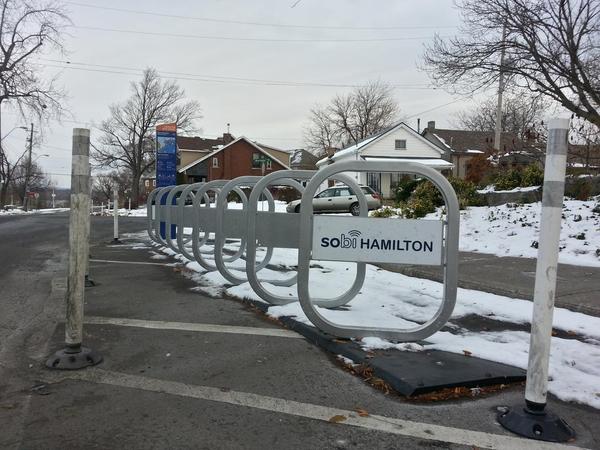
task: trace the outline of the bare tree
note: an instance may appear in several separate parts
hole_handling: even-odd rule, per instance
[[[395,119],[399,111],[398,105],[393,97],[392,88],[387,84],[379,81],[375,81],[363,86],[355,88],[352,92],[344,95],[336,95],[327,106],[316,106],[310,111],[309,124],[305,130],[304,136],[307,147],[316,154],[321,154],[333,147],[342,147],[359,142],[369,136],[390,126]]]
[[[597,169],[600,165],[600,127],[581,119],[572,122],[570,137],[571,142],[569,146],[568,160],[570,164],[578,166],[584,169]]]
[[[426,48],[424,57],[425,67],[436,81],[454,91],[475,91],[489,86],[497,81],[501,72],[506,75],[509,83],[549,97],[577,115],[600,126],[600,33],[600,1],[591,0],[458,0],[458,6],[462,12],[464,23],[459,36],[446,40],[437,36],[432,45]],[[505,51],[504,64],[501,64],[501,51]],[[503,28],[506,32],[506,38],[502,40]]]
[[[40,166],[35,160],[31,162],[30,170],[28,170],[28,161],[23,157],[15,167],[9,188],[23,203],[25,199],[24,195],[26,195],[25,190],[26,185],[28,191],[40,193],[48,188],[51,182]]]
[[[110,106],[110,117],[101,124],[100,129],[102,134],[92,153],[94,160],[103,167],[126,169],[130,172],[132,204],[137,208],[141,176],[153,167],[155,162],[155,150],[154,131],[157,124],[166,122],[177,123],[178,129],[191,132],[194,128],[194,121],[200,117],[200,107],[198,101],[184,101],[185,95],[184,90],[175,82],[162,80],[156,70],[149,68],[144,71],[141,81],[131,83],[131,96],[123,104],[114,104]]]
[[[63,94],[56,86],[56,79],[45,79],[41,77],[41,71],[33,59],[50,50],[62,50],[61,37],[65,26],[70,23],[61,6],[52,1],[40,0],[0,0],[0,205],[5,203],[8,187],[12,181],[14,171],[22,159],[22,154],[12,162],[2,142],[2,107],[7,104],[18,111],[23,118],[27,114],[37,117],[40,121],[52,113],[60,113]]]
[[[541,95],[531,96],[526,93],[518,92],[504,97],[501,119],[501,131],[509,133],[523,141],[534,139],[540,135],[542,122],[549,108],[549,101]],[[453,124],[460,129],[476,131],[494,131],[496,122],[496,98],[489,98],[472,108],[459,112]]]

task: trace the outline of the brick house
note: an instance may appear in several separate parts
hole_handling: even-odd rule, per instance
[[[190,183],[223,179],[232,179],[240,176],[255,175],[265,175],[278,170],[289,169],[289,154],[285,151],[251,141],[242,136],[222,146],[179,168],[178,172],[183,175],[183,182]],[[260,160],[266,158],[264,165],[264,172]]]

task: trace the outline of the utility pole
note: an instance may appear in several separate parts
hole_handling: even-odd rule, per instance
[[[56,195],[54,191],[54,187],[52,190],[52,196],[51,194],[52,200],[52,207],[54,210],[55,206],[55,199]]]
[[[507,30],[506,32],[506,27],[504,25],[502,35],[502,43],[500,63],[499,80],[496,115],[495,132],[494,145],[494,149],[496,152],[500,152],[501,141],[502,119],[502,99],[504,88],[504,75],[505,53],[505,45]]]
[[[24,211],[28,211],[29,202],[28,197],[29,180],[31,171],[32,159],[33,134],[34,130],[34,125],[35,124],[31,123],[30,130],[29,144],[28,153],[28,162],[26,168],[26,174],[24,186],[24,195],[23,199]]]

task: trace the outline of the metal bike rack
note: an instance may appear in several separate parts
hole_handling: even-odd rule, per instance
[[[163,197],[176,186],[168,186],[166,187],[158,188],[151,192],[147,200],[147,213],[148,233],[152,240],[158,244],[166,246],[168,244],[162,238],[160,230],[160,226],[162,218],[165,213],[163,206],[167,206],[161,204]],[[168,234],[165,228],[165,236]],[[154,209],[152,207],[154,202]]]
[[[252,192],[256,191],[256,184],[263,178],[258,176],[242,176],[229,181],[222,189],[216,203],[216,225],[214,253],[215,259],[215,264],[222,276],[235,285],[242,284],[248,279],[234,275],[225,263],[223,252],[225,244],[227,238],[235,237],[233,238],[242,237],[247,246],[247,211],[248,201],[243,195],[242,210],[234,210],[228,209],[227,197],[229,193],[238,189],[242,186],[253,186]],[[270,261],[273,253],[273,247],[267,247],[266,253],[262,261],[255,265],[255,270],[259,271],[266,267]],[[269,212],[274,212],[275,208],[274,200],[271,193],[267,190],[263,190],[257,194],[260,195],[264,194],[268,203]],[[271,282],[287,286],[295,283],[295,279],[291,280],[272,280]]]
[[[417,163],[399,162],[371,162],[358,161],[354,162],[336,163],[318,171],[308,183],[303,194],[300,207],[300,237],[298,269],[298,293],[301,306],[310,321],[321,330],[335,336],[350,338],[373,336],[398,341],[415,341],[424,339],[436,332],[447,322],[455,306],[457,289],[457,270],[459,227],[459,207],[455,192],[449,182],[442,174],[431,168]],[[444,277],[444,285],[443,298],[440,306],[432,318],[424,324],[407,330],[388,328],[379,328],[355,326],[340,326],[330,321],[320,314],[316,307],[316,299],[312,298],[309,291],[310,277],[310,264],[314,251],[313,235],[315,224],[312,200],[321,183],[341,172],[358,172],[409,173],[426,177],[441,191],[446,207],[447,220],[443,222],[440,237],[442,244],[439,265],[443,265]],[[370,219],[354,218],[355,223],[359,224],[358,220],[368,220],[381,225],[383,220],[398,221],[402,219]],[[417,221],[416,227],[425,228],[427,221]],[[361,212],[366,211],[364,197],[362,197]],[[353,220],[349,218],[332,217],[333,220],[345,219]],[[360,259],[368,262],[368,254]],[[403,225],[397,221],[394,226]]]
[[[262,178],[256,185],[250,196],[248,204],[247,227],[246,272],[248,281],[256,294],[268,303],[275,305],[282,305],[298,301],[298,297],[280,296],[268,291],[262,283],[269,283],[275,285],[282,285],[269,281],[259,280],[256,270],[256,258],[257,240],[260,245],[275,248],[300,249],[300,222],[297,214],[258,211],[258,201],[263,190],[273,185],[290,185],[289,180],[309,180],[315,175],[316,171],[298,170],[281,170],[270,174]],[[314,303],[318,306],[331,308],[341,306],[349,302],[361,290],[365,277],[365,263],[357,263],[357,271],[354,281],[349,289],[338,297],[313,299]],[[357,196],[363,217],[368,214],[366,201],[364,194],[355,181],[345,175],[339,175],[334,178],[352,188],[356,192],[360,192]],[[303,194],[304,188],[301,183],[297,182],[292,186]],[[297,282],[297,275],[288,281]]]

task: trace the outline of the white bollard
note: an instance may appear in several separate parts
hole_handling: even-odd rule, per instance
[[[534,300],[525,399],[525,408],[516,407],[501,413],[497,419],[506,428],[518,434],[535,439],[554,442],[566,442],[574,439],[575,433],[569,425],[557,416],[545,410],[547,399],[549,361],[551,342],[552,324],[556,285],[560,235],[568,143],[569,119],[554,119],[549,122],[544,177],[540,233],[534,293]]]
[[[118,192],[116,188],[114,190],[113,210],[114,232],[113,237],[114,235],[113,242],[114,243],[120,243],[119,237],[118,224]]]
[[[102,360],[101,356],[93,350],[82,346],[85,284],[85,275],[89,253],[90,216],[89,212],[90,204],[90,168],[89,164],[90,130],[77,128],[73,130],[72,168],[71,181],[69,235],[69,248],[68,271],[66,301],[65,348],[57,352],[47,360],[46,366],[53,369],[77,369],[96,364]]]

